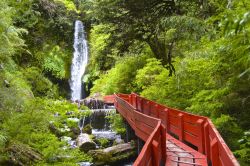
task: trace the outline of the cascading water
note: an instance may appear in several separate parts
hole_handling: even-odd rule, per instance
[[[72,61],[71,70],[70,86],[71,90],[71,100],[75,101],[76,100],[80,100],[82,97],[82,81],[81,81],[83,74],[84,74],[88,59],[88,48],[86,39],[84,29],[83,23],[81,21],[77,20],[75,23],[74,42],[74,53]]]
[[[82,130],[84,126],[85,117],[82,117],[79,121],[78,125],[80,130],[80,134],[82,134]]]

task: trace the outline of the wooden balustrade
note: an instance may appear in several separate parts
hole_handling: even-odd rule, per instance
[[[145,141],[145,143],[138,157],[134,163],[135,166],[156,166],[160,164],[160,162],[165,163],[166,157],[166,136],[165,138],[166,131],[164,127],[161,123],[161,120],[154,118],[137,111],[135,107],[137,103],[133,103],[131,102],[136,100],[130,97],[132,97],[131,95],[128,99],[126,97],[127,101],[122,99],[122,95],[123,97],[125,96],[120,94],[115,96],[115,106],[116,108],[122,116],[126,119],[129,124],[134,130],[136,135],[144,141]],[[127,102],[130,101],[131,103]]]
[[[207,161],[214,166],[238,166],[239,164],[226,144],[212,123],[211,120],[205,117],[195,115],[175,109],[167,107],[144,98],[133,93],[129,95],[121,94],[114,95],[115,99],[115,107],[135,131],[136,135],[146,142],[134,165],[142,165],[140,166],[151,165],[156,166],[160,164],[161,161],[165,161],[166,141],[166,136],[165,132],[169,133],[199,152],[207,156]]]

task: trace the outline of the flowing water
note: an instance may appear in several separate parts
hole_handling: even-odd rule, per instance
[[[83,23],[81,21],[77,20],[75,23],[74,42],[74,51],[71,68],[71,77],[69,83],[70,83],[71,95],[71,100],[75,101],[76,100],[80,100],[82,97],[82,77],[85,71],[86,66],[88,61],[88,49],[87,42],[85,34],[84,27]]]
[[[85,118],[86,117],[82,117],[79,121],[78,125],[80,130],[80,134],[82,134],[82,130],[84,126]]]

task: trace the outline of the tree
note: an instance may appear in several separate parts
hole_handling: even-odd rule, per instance
[[[114,27],[106,30],[113,36],[107,47],[110,48],[116,47],[118,51],[118,55],[122,56],[124,52],[128,52],[129,49],[136,41],[145,42],[149,45],[154,54],[157,59],[161,60],[163,65],[169,69],[169,76],[174,73],[175,69],[172,63],[174,57],[180,55],[175,51],[177,50],[179,41],[184,40],[199,40],[200,36],[205,30],[204,24],[202,24],[202,17],[200,16],[202,12],[199,8],[201,4],[198,2],[189,1],[159,0],[130,0],[126,1],[118,0],[95,0],[87,2],[92,4],[92,8],[88,12],[92,19],[94,24],[108,24]],[[183,33],[188,34],[190,35],[183,35]],[[165,40],[167,35],[168,40]],[[194,39],[189,37],[194,36]]]

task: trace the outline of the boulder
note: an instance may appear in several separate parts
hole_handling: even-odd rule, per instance
[[[134,157],[136,154],[135,146],[133,144],[129,143],[122,143],[124,144],[120,144],[110,147],[104,149],[92,150],[91,150],[87,153],[92,156],[94,160],[95,165],[100,165],[113,164],[126,160],[131,157]]]
[[[84,133],[83,133],[79,135],[76,141],[77,146],[81,149],[80,150],[86,153],[87,152],[90,150],[96,149],[96,145],[95,142],[93,142],[88,134]]]
[[[71,136],[74,140],[75,139],[79,136],[80,132],[80,129],[77,127],[71,127],[71,129],[70,127],[71,133],[70,138]]]
[[[92,128],[90,124],[89,124],[85,126],[84,125],[83,132],[88,134],[92,134]]]

